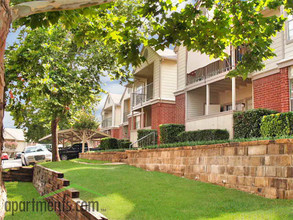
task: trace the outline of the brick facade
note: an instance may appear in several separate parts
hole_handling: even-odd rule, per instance
[[[289,88],[288,67],[280,69],[280,73],[279,73],[258,79],[253,81],[254,101],[254,108],[265,108],[275,110],[281,112],[287,112],[290,110],[289,97]]]
[[[175,115],[175,122],[178,124],[185,124],[185,94],[182,94],[175,97],[176,98]]]
[[[119,128],[113,128],[115,129],[111,129],[111,137],[119,139],[119,136],[120,132]]]
[[[158,131],[158,139],[159,139],[160,134],[160,132],[159,125],[164,124],[172,123],[176,123],[175,116],[175,112],[176,106],[175,104],[163,103],[157,103],[153,105],[152,106],[152,121],[151,125],[152,129],[157,129]],[[158,142],[160,141],[158,140]]]

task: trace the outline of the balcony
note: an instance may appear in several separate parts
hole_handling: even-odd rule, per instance
[[[232,59],[228,59],[223,61],[220,60],[212,63],[206,66],[193,71],[191,73],[187,74],[187,78],[186,85],[189,85],[206,79],[217,75],[228,71],[232,70],[233,66],[232,67],[230,60]]]
[[[107,117],[109,118],[105,118],[102,122],[102,128],[107,128],[112,126],[112,117]]]
[[[136,107],[137,106],[142,105],[146,102],[152,99],[153,99],[153,83],[151,83],[147,85],[146,86],[139,89],[134,92],[136,93],[132,93],[132,107]]]
[[[195,70],[187,74],[186,81],[186,85],[188,85],[205,80],[212,77],[232,70],[237,64],[237,63],[241,61],[243,56],[247,50],[248,49],[244,46],[240,46],[242,47],[237,47],[232,54],[232,50],[231,52],[231,56],[225,60],[219,60],[209,64],[201,68]],[[234,57],[234,60],[232,60],[232,57]]]
[[[128,114],[129,116],[130,112],[124,112],[123,117],[123,123],[127,123],[128,121]]]

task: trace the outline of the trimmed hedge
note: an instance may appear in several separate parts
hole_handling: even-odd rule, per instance
[[[276,111],[265,109],[252,109],[254,110],[250,110],[243,112],[238,112],[234,113],[234,138],[246,138],[261,137],[260,127],[263,116],[277,113]]]
[[[181,132],[185,131],[185,125],[179,124],[164,124],[160,125],[160,140],[162,144],[169,143],[175,143],[179,141],[178,136]]]
[[[131,143],[129,140],[125,139],[119,139],[118,142],[118,148],[120,149],[124,149],[129,148],[129,147]]]
[[[224,140],[228,140],[229,138],[229,133],[227,130],[217,129],[208,129],[204,130],[190,131],[181,132],[178,136],[179,141],[182,142],[186,142],[205,141]]]
[[[264,137],[272,137],[289,136],[293,134],[293,112],[287,112],[285,113],[279,113],[266,116],[263,117],[261,125],[261,135]]]
[[[138,130],[137,131],[138,137],[137,141],[138,140],[144,137],[149,134],[154,132],[155,134],[155,143],[152,144],[155,145],[157,144],[157,140],[158,134],[156,129],[140,129]],[[140,146],[140,145],[139,143],[139,147],[142,147],[144,146]]]
[[[118,140],[116,138],[112,138],[108,137],[106,138],[102,138],[101,140],[100,147],[102,150],[113,149],[118,149]]]

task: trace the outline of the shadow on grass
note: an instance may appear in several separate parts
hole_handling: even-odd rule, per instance
[[[64,161],[56,163],[46,163],[45,166],[64,173],[66,178],[73,183],[94,191],[105,196],[98,196],[86,190],[81,190],[81,198],[86,201],[98,201],[100,205],[100,211],[111,219],[210,219],[293,219],[293,201],[283,200],[272,200],[231,189],[227,189],[223,187],[182,178],[167,174],[158,172],[148,172],[144,170],[126,165],[105,167],[97,165],[96,167],[73,163],[68,161]]]

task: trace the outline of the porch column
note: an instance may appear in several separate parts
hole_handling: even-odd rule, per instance
[[[205,115],[209,115],[210,100],[210,87],[208,83],[206,86],[206,104]]]
[[[141,129],[144,128],[144,110],[142,107],[140,118],[141,122],[140,120],[141,124]]]
[[[232,79],[232,110],[235,111],[236,109],[236,79],[234,76]]]
[[[112,127],[116,126],[115,125],[115,104],[113,104],[112,109]]]

